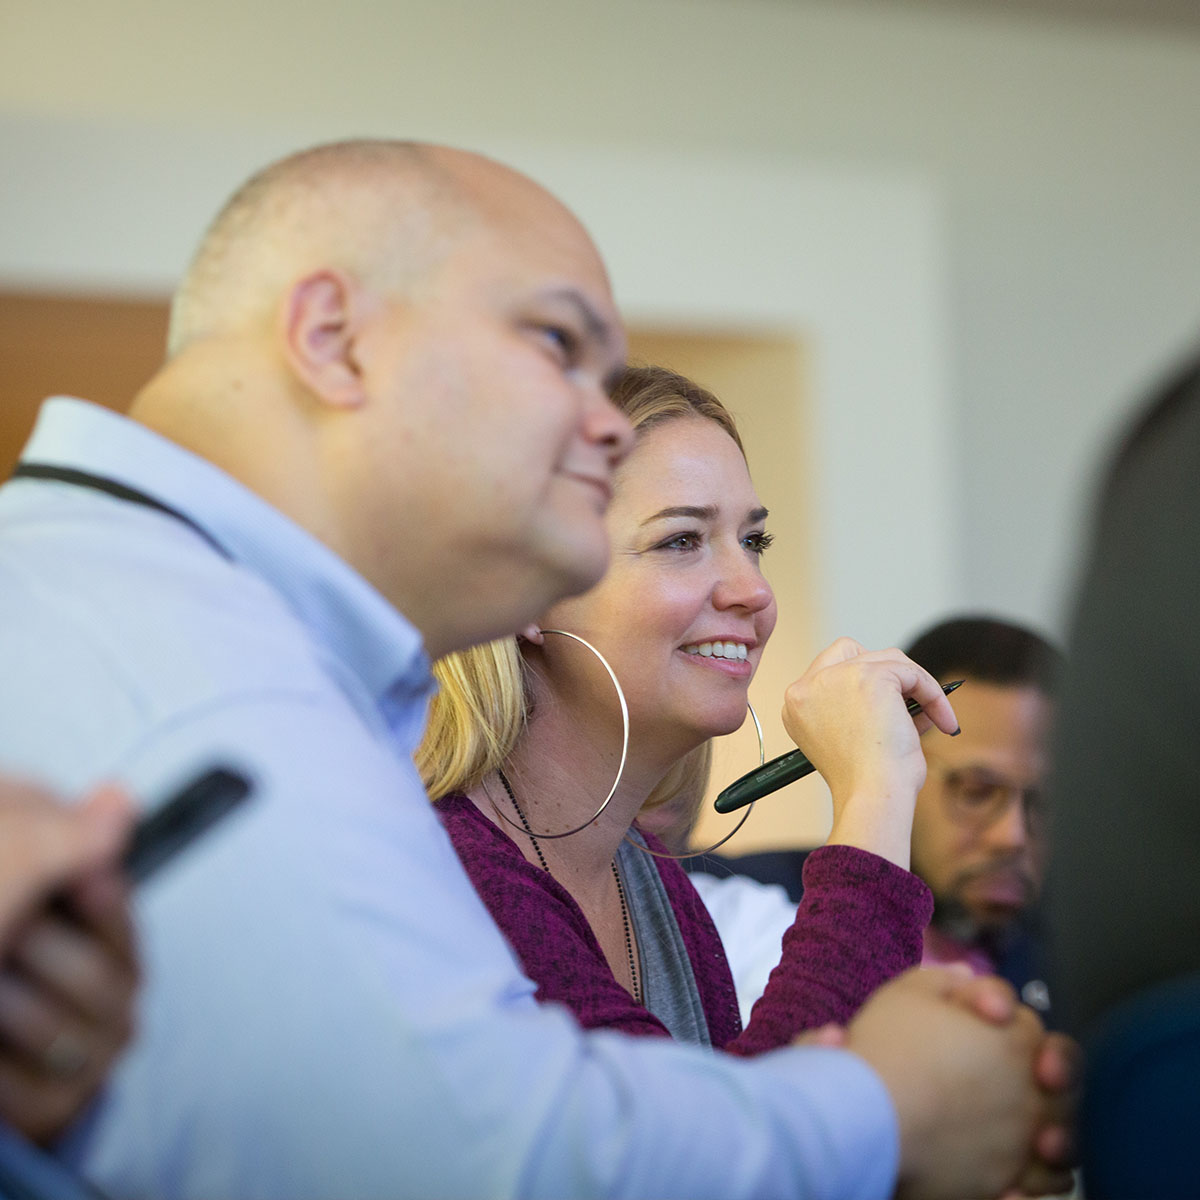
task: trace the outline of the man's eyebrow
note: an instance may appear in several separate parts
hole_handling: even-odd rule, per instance
[[[544,295],[546,299],[564,301],[574,308],[581,321],[588,336],[606,348],[616,342],[616,332],[612,324],[602,316],[588,299],[576,288],[567,286],[549,289]]]
[[[930,757],[945,766],[948,774],[961,774],[967,772],[978,772],[990,777],[1001,778],[1000,773],[988,763],[974,759],[969,759],[960,763],[949,764],[935,752]]]
[[[620,341],[618,331],[611,322],[601,315],[587,297],[576,288],[569,286],[548,289],[543,295],[546,300],[564,302],[574,309],[584,328],[587,338],[598,345],[602,351],[612,351]],[[621,362],[608,372],[602,381],[602,386],[610,396],[625,370],[625,363]]]

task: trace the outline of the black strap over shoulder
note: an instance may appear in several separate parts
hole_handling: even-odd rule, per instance
[[[12,474],[13,479],[23,478],[48,480],[102,492],[118,499],[153,509],[171,517],[189,527],[225,558],[232,559],[233,555],[205,529],[184,513],[141,491],[112,479],[76,469],[25,461],[18,463]]]

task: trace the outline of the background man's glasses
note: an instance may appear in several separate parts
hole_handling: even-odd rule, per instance
[[[1007,814],[1014,803],[1020,803],[1027,830],[1032,835],[1040,834],[1045,824],[1045,798],[1040,788],[1022,788],[986,770],[977,768],[943,770],[943,797],[950,816],[959,824],[980,831],[993,824]]]

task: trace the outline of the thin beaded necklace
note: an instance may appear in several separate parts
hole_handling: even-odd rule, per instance
[[[625,892],[615,858],[611,864],[620,906],[626,947],[634,998],[640,1006],[644,1003],[641,982],[637,969],[633,945],[630,916]],[[498,770],[497,774],[532,844],[542,869],[553,878],[547,862],[540,847],[539,842],[503,771]]]

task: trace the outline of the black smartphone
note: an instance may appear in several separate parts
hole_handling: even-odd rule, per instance
[[[219,766],[202,773],[137,822],[123,860],[125,875],[135,883],[142,883],[204,832],[240,806],[251,793],[251,783],[246,776],[229,767]]]

